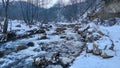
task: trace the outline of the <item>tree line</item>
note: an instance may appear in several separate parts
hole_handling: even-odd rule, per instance
[[[61,6],[60,3],[55,5],[55,6],[48,9],[46,9],[42,7],[40,7],[40,5],[44,5],[44,4],[43,0],[27,0],[27,2],[23,2],[22,0],[18,0],[20,1],[13,3],[15,2],[10,2],[10,0],[2,0],[2,6],[4,7],[0,8],[3,11],[0,14],[2,17],[3,15],[5,19],[4,20],[3,33],[7,33],[8,23],[8,19],[17,19],[24,20],[24,22],[28,24],[28,25],[33,24],[39,21],[41,23],[47,23],[53,21],[61,21],[65,20],[70,21],[77,20],[86,10],[89,6],[90,5],[94,3],[92,2],[96,0],[90,0],[92,1],[88,0],[86,1],[81,3],[77,3],[78,0],[71,0],[72,4],[73,5]]]

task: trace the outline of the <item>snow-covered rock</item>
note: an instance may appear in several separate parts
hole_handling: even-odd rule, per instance
[[[104,50],[101,55],[101,57],[106,58],[110,58],[115,56],[115,51],[109,50]]]
[[[65,57],[61,57],[61,60],[62,64],[66,65],[70,65],[68,64],[72,63],[73,59]]]

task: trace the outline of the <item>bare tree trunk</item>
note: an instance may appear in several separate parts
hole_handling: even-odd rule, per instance
[[[29,25],[30,27],[31,23],[32,25],[35,17],[35,7],[31,5],[32,3],[33,5],[33,0],[27,0],[28,3],[26,3],[25,7],[21,2],[20,6],[21,4],[21,10],[24,22],[28,25]],[[31,4],[29,4],[30,2]],[[22,0],[20,0],[20,1],[21,1]],[[23,8],[24,7],[26,8]]]
[[[9,0],[2,0],[3,2],[3,6],[5,9],[5,19],[3,27],[3,33],[7,34],[5,33],[7,33],[8,23],[8,10],[9,4]]]

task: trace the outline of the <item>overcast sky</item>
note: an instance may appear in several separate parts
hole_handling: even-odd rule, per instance
[[[49,8],[62,1],[62,4],[66,5],[70,3],[70,0],[43,0],[45,3],[46,4],[42,7]],[[9,0],[12,1],[21,1],[19,0]],[[80,1],[86,1],[84,0],[77,0]],[[26,0],[20,0],[23,1],[28,1]],[[1,0],[0,0],[1,3],[3,1]],[[35,1],[37,0],[32,0]]]
[[[45,5],[42,7],[49,8],[58,3],[60,2],[58,1],[60,1],[62,0],[44,0],[42,1],[45,1]],[[63,0],[62,1],[64,1],[65,5],[66,4],[71,0]],[[9,0],[12,1],[21,1],[19,0]],[[20,0],[23,1],[28,1],[26,0]],[[1,0],[0,0],[1,3],[3,1]],[[36,0],[32,0],[34,1]]]

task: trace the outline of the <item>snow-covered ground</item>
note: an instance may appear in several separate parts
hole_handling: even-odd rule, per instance
[[[18,39],[14,41],[10,41],[3,44],[0,44],[0,50],[2,53],[3,51],[5,55],[4,56],[0,58],[0,68],[15,67],[15,68],[17,67],[24,66],[22,67],[27,67],[31,66],[34,60],[34,58],[39,56],[43,54],[49,53],[50,52],[42,51],[41,48],[42,44],[44,47],[44,44],[48,44],[50,45],[53,41],[53,43],[57,43],[58,47],[60,44],[60,46],[67,40],[63,39],[62,39],[59,37],[65,34],[65,36],[68,34],[76,36],[75,35],[74,33],[70,33],[73,31],[70,31],[69,29],[65,31],[65,33],[60,34],[62,35],[54,35],[55,32],[56,34],[56,29],[59,27],[56,27],[60,25],[58,24],[49,24],[53,26],[52,27],[50,30],[46,30],[46,34],[47,38],[45,39],[39,39],[43,36],[45,35],[43,34],[35,34],[30,37],[21,39]],[[11,21],[10,21],[8,29],[9,32],[11,30],[9,29],[16,31],[17,34],[23,34],[27,31],[35,29],[39,29],[39,27],[35,25],[32,25],[31,29],[28,25],[27,25],[21,21],[15,20]],[[17,47],[19,47],[20,46],[24,46],[28,47],[19,51],[18,52]],[[29,42],[33,42],[34,44],[34,46],[32,47],[27,46],[27,42],[28,44]],[[72,41],[71,42],[74,44]],[[69,33],[68,32],[69,30]]]
[[[46,34],[35,34],[30,37],[21,39],[18,39],[14,41],[10,41],[3,44],[0,44],[0,51],[4,52],[6,54],[2,57],[0,57],[0,68],[6,68],[11,67],[15,68],[19,67],[26,68],[30,68],[35,58],[40,56],[42,55],[46,55],[47,57],[53,53],[57,51],[61,51],[62,56],[59,58],[66,59],[68,60],[63,60],[64,62],[68,62],[70,66],[70,68],[110,68],[119,68],[120,66],[120,29],[120,25],[117,24],[112,26],[105,26],[97,25],[93,23],[86,24],[76,23],[64,23],[60,22],[56,24],[52,23],[48,25],[52,25],[52,27],[47,30],[46,28]],[[10,28],[13,30],[17,30],[17,34],[22,34],[27,31],[40,28],[34,24],[31,28],[25,24],[20,21],[15,20],[10,22],[12,22],[12,28],[10,27],[11,25],[10,23],[9,26],[8,30],[10,30]],[[86,50],[87,46],[89,50],[95,49],[94,48],[94,47],[98,47],[101,51],[102,49],[102,53],[106,53],[109,55],[114,56],[110,58],[104,58],[100,55],[95,55],[92,53],[87,53]],[[17,47],[22,45],[28,47],[26,48],[21,50],[17,50]],[[28,44],[29,42],[33,42],[34,44],[34,46],[27,46],[27,42]],[[84,46],[83,42],[86,43],[86,47],[84,47],[82,53],[81,52],[83,46]],[[44,39],[39,39],[45,35],[48,37]],[[108,49],[113,46],[111,45],[114,44],[113,50]],[[42,47],[45,47],[46,51],[42,50]],[[86,36],[86,38],[85,39],[82,35]],[[91,41],[91,38],[95,38],[93,39]],[[53,67],[56,68],[57,68],[57,66]],[[79,31],[83,31],[81,32],[77,32]],[[74,59],[74,62],[70,62],[73,61]],[[78,31],[77,30],[78,27]],[[90,37],[90,41],[89,39]],[[95,45],[96,43],[96,46]]]
[[[113,25],[115,26],[108,27],[100,26],[100,28],[104,33],[108,33],[108,36],[113,40],[115,47],[114,51],[115,51],[116,54],[115,55],[113,58],[103,59],[102,57],[96,56],[95,55],[84,52],[81,54],[80,55],[77,59],[76,57],[76,59],[70,68],[119,68],[120,66],[120,34],[119,36],[120,32],[120,25]],[[100,44],[104,45],[104,43],[110,43],[106,40],[103,40]]]

